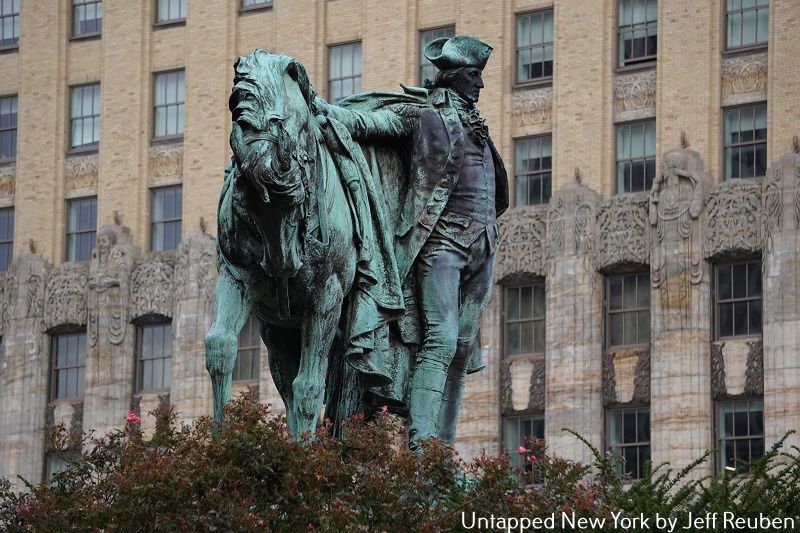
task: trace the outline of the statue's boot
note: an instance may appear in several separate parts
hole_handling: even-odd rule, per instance
[[[453,444],[456,436],[456,429],[462,403],[466,377],[466,369],[472,345],[471,343],[458,343],[455,356],[449,367],[438,418],[439,438],[448,444]]]
[[[409,445],[411,450],[416,453],[421,452],[420,442],[433,437],[438,437],[438,426],[439,412],[442,401],[442,391],[445,385],[446,375],[444,371],[423,364],[416,367],[409,388],[408,398],[409,406]]]

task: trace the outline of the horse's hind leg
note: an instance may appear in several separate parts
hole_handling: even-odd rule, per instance
[[[222,268],[218,277],[215,290],[214,318],[211,328],[205,337],[206,359],[206,366],[211,377],[214,401],[214,419],[221,421],[223,417],[223,407],[230,401],[232,374],[237,355],[238,335],[250,313],[250,305],[241,286],[231,276],[227,270]]]
[[[336,275],[331,275],[320,292],[320,300],[304,315],[302,323],[302,348],[299,371],[292,385],[294,399],[293,404],[297,425],[294,435],[297,439],[304,433],[314,434],[318,417],[322,407],[325,388],[325,368],[340,316],[343,297],[343,292]]]
[[[294,436],[296,429],[295,413],[293,407],[293,397],[292,384],[298,373],[301,349],[300,338],[300,330],[267,325],[262,323],[261,336],[268,350],[269,367],[273,380],[286,408],[287,423]]]

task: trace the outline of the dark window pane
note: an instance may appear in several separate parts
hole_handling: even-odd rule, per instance
[[[625,411],[623,414],[623,443],[632,443],[636,442],[636,429],[637,425],[636,420],[636,411]]]
[[[623,330],[623,313],[616,313],[610,315],[610,345],[624,345]]]
[[[747,313],[748,305],[746,302],[739,302],[734,304],[734,335],[744,335],[748,333],[747,329],[748,323]]]
[[[762,304],[761,300],[754,300],[749,302],[749,329],[748,333],[753,334],[762,332]]]
[[[622,276],[611,276],[609,280],[610,303],[610,307],[612,310],[621,309],[622,307]]]
[[[637,344],[637,334],[638,330],[637,319],[637,312],[626,312],[622,313],[624,317],[624,344],[629,345]]]
[[[720,336],[729,336],[733,335],[733,303],[719,304],[719,332]]]
[[[743,298],[747,297],[747,265],[741,264],[733,266],[733,298]]]
[[[510,288],[506,290],[506,295],[507,303],[506,307],[507,313],[507,319],[511,320],[515,320],[519,318],[519,288]]]
[[[545,320],[538,320],[534,322],[534,337],[535,343],[533,352],[537,353],[545,353]]]
[[[745,403],[736,406],[737,410],[734,414],[734,436],[738,437],[741,436],[748,436],[748,419],[747,404]]]
[[[731,270],[729,266],[720,266],[718,269],[718,291],[719,293],[718,298],[721,300],[726,300],[732,298],[732,289]]]

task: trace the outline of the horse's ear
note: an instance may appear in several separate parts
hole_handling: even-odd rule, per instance
[[[313,105],[314,99],[314,92],[307,75],[306,70],[302,64],[295,60],[291,60],[287,66],[286,71],[292,79],[296,81],[306,101],[309,106]]]

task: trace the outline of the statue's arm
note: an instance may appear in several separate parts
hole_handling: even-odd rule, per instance
[[[354,140],[365,142],[371,142],[390,139],[397,139],[409,137],[413,132],[419,116],[419,108],[409,105],[400,104],[392,105],[380,110],[372,112],[357,111],[326,103],[318,106],[323,114],[340,122],[347,128]]]

